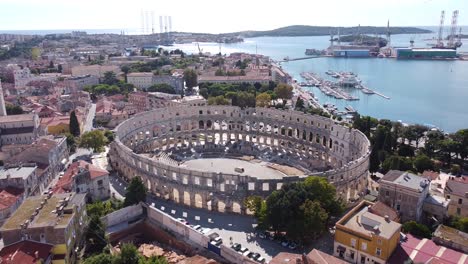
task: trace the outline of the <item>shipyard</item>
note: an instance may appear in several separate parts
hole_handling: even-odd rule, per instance
[[[458,59],[462,60],[466,59],[468,55],[465,53],[457,53],[457,48],[461,47],[462,43],[462,27],[458,28],[457,20],[458,22],[459,10],[454,10],[452,16],[452,22],[449,35],[445,39],[443,35],[444,31],[445,11],[441,11],[440,23],[436,43],[428,43],[429,47],[414,47],[414,38],[409,39],[410,46],[406,47],[392,46],[391,39],[392,31],[391,33],[390,21],[387,22],[387,27],[386,38],[382,38],[378,36],[370,36],[361,34],[359,26],[354,35],[341,36],[339,27],[336,33],[339,35],[335,38],[334,32],[330,32],[330,45],[326,50],[306,49],[305,54],[313,58],[317,56],[325,56],[339,58],[367,58],[371,57],[382,58],[393,58],[403,60],[453,60]],[[297,59],[291,59],[287,58],[288,61]],[[444,44],[444,39],[448,40]],[[347,43],[343,45],[343,41]]]

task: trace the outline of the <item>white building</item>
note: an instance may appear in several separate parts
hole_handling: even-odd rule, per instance
[[[0,116],[0,146],[4,145],[17,144],[29,144],[33,143],[36,139],[38,135],[39,121],[38,115],[34,113],[32,114],[26,114],[7,116]]]

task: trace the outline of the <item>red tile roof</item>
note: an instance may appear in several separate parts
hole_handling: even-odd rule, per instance
[[[403,263],[411,258],[414,263],[425,263],[429,261],[432,263],[438,263],[435,259],[440,259],[443,263],[450,264],[456,264],[460,261],[464,259],[466,261],[463,263],[468,263],[468,259],[466,254],[450,249],[440,246],[436,244],[431,240],[425,239],[419,239],[415,237],[410,234],[407,234],[407,240],[398,245],[396,249],[390,258],[388,263]]]
[[[439,173],[434,171],[428,170],[427,170],[422,173],[422,177],[426,178],[432,181],[432,180],[436,180],[439,176]]]
[[[99,168],[83,160],[79,160],[79,161],[72,163],[64,174],[58,181],[52,190],[55,193],[62,193],[71,191],[73,181],[73,177],[79,173],[80,168],[89,171],[91,180],[92,179],[98,178],[109,174],[109,172],[105,170]]]
[[[13,187],[7,187],[1,190],[0,191],[0,210],[2,210],[8,208],[13,205],[20,199],[23,194],[24,190],[22,189],[17,188]]]
[[[378,215],[382,217],[389,216],[389,220],[399,222],[399,219],[398,212],[394,209],[390,207],[382,202],[378,201],[369,208],[369,212]]]
[[[36,264],[41,259],[46,261],[51,254],[51,250],[53,247],[53,245],[27,240],[25,240],[6,246],[0,250],[0,255],[1,263],[11,263],[32,264]]]

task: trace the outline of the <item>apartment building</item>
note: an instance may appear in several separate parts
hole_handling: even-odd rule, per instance
[[[388,216],[383,217],[370,212],[369,209],[373,204],[367,201],[363,201],[350,211],[336,223],[336,227],[334,245],[334,255],[340,258],[353,263],[368,264],[379,264],[386,263],[397,246],[400,238],[401,224],[390,220]]]
[[[464,176],[460,177],[451,176],[447,182],[444,190],[445,198],[448,200],[450,200],[448,206],[448,215],[453,216],[468,217],[468,176]]]

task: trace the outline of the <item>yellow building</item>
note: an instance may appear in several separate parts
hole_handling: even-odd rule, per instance
[[[49,117],[43,118],[41,120],[41,125],[44,129],[50,135],[60,135],[64,133],[69,132],[69,117],[67,116],[57,116],[53,117]]]
[[[336,228],[334,246],[334,255],[345,260],[353,263],[370,264],[383,264],[388,260],[398,244],[400,236],[401,224],[390,220],[388,216],[382,217],[372,213],[368,210],[372,203],[363,201],[349,212],[336,223]]]

